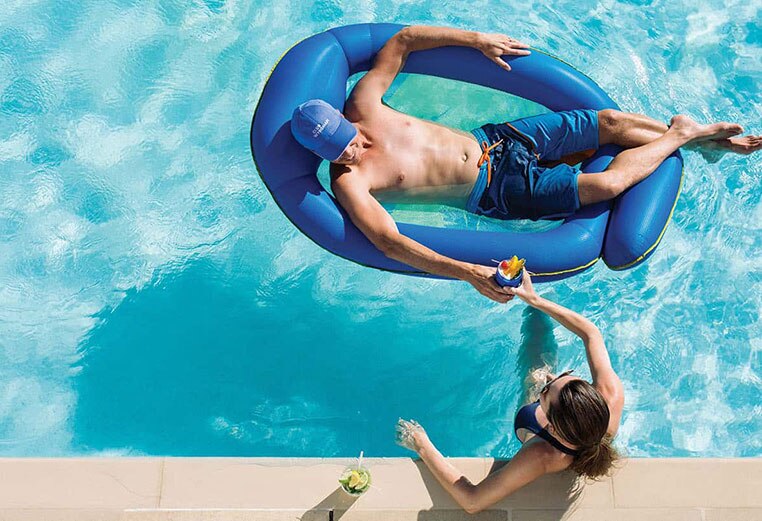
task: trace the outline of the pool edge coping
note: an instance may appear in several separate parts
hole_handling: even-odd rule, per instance
[[[0,458],[0,520],[13,519],[93,519],[167,520],[172,519],[330,519],[337,513],[344,521],[370,519],[420,519],[422,512],[436,511],[449,520],[465,517],[420,461],[407,458],[366,458],[374,480],[371,489],[357,500],[341,492],[336,481],[342,470],[355,460],[348,458],[265,458],[85,457],[81,458]],[[758,492],[762,477],[762,458],[693,459],[683,458],[631,458],[605,480],[584,485],[576,497],[570,498],[568,492],[575,482],[570,473],[545,476],[489,509],[482,517],[515,521],[534,519],[682,519],[702,521],[762,519],[762,496]],[[484,478],[494,466],[505,462],[489,458],[451,458],[452,463],[475,483]]]

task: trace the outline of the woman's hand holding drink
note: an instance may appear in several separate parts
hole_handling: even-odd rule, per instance
[[[514,288],[518,287],[522,284],[523,270],[525,259],[520,259],[516,256],[514,256],[510,259],[501,261],[498,266],[496,271],[495,278],[496,282],[502,287],[509,287]]]
[[[538,297],[533,287],[532,281],[530,276],[526,269],[522,269],[522,283],[517,287],[506,287],[505,289],[507,293],[518,297],[523,301],[531,305],[535,302]]]

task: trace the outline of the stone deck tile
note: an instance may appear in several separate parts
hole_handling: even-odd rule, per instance
[[[762,508],[762,460],[757,458],[742,459],[632,459],[613,477],[615,504],[617,508],[683,507],[726,508],[745,507]]]
[[[568,511],[560,510],[513,510],[511,521],[518,521],[702,521],[701,510],[688,508],[682,509],[619,509],[597,508],[582,508]]]
[[[154,509],[159,503],[162,462],[161,458],[73,458],[69,459],[0,459],[0,509],[55,508],[99,509],[103,510],[141,507]]]
[[[165,510],[143,511],[126,511],[121,521],[330,521],[330,511],[273,510],[218,510],[212,509],[210,510]],[[335,521],[339,518],[334,517]]]
[[[726,509],[704,509],[704,521],[758,521],[762,520],[762,508],[730,508]]]

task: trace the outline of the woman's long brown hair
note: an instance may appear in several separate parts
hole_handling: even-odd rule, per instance
[[[570,466],[577,474],[594,479],[605,476],[619,456],[612,444],[613,439],[607,432],[610,419],[610,411],[604,398],[591,384],[583,380],[572,380],[562,387],[559,393],[558,403],[546,412],[549,421],[559,435],[572,444],[578,446],[578,454]]]

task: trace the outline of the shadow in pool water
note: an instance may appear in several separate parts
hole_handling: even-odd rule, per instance
[[[186,455],[325,456],[338,455],[336,447],[345,447],[354,456],[356,442],[339,437],[353,435],[341,422],[356,420],[364,407],[343,391],[344,373],[358,374],[356,367],[369,362],[365,353],[344,353],[336,347],[352,343],[341,336],[352,334],[331,329],[332,311],[329,306],[307,306],[311,285],[279,279],[272,274],[230,274],[231,269],[200,260],[142,290],[130,291],[118,307],[103,313],[99,324],[82,343],[82,367],[74,379],[78,396],[74,429],[76,446],[85,451],[117,449],[157,455]],[[314,445],[322,435],[325,439],[322,448]]]
[[[450,422],[442,437],[446,444],[471,439],[476,447],[493,434],[475,420],[484,390],[472,384],[492,366],[491,351],[462,349],[461,342],[442,327],[423,327],[418,319],[400,320],[399,313],[373,310],[377,302],[353,302],[337,297],[328,302],[317,302],[318,271],[278,274],[275,266],[258,266],[246,254],[221,266],[202,260],[182,266],[179,272],[166,275],[140,291],[131,290],[117,308],[100,313],[99,323],[81,343],[82,360],[74,379],[78,403],[73,415],[74,447],[84,452],[116,450],[140,454],[186,456],[356,456],[361,450],[370,455],[408,455],[394,444],[394,426],[400,414],[411,414],[425,421],[425,415]],[[464,324],[459,331],[468,338],[479,324]],[[458,404],[450,404],[453,386],[459,387]],[[447,433],[464,431],[467,436],[454,438]],[[457,405],[456,414],[441,414]]]

